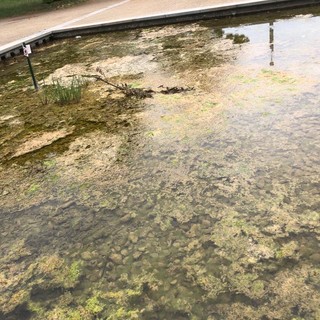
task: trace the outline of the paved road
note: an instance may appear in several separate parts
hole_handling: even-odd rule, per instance
[[[257,0],[160,0],[90,0],[86,3],[75,7],[48,12],[0,20],[0,47],[30,35],[49,29],[57,29],[68,26],[69,27],[95,23],[99,23],[136,17],[147,16],[185,10],[209,7],[216,7],[233,4],[256,2]]]

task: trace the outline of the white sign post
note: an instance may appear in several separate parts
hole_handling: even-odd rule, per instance
[[[33,83],[35,90],[38,90],[39,88],[39,87],[36,80],[32,66],[31,61],[29,56],[32,52],[31,47],[30,45],[26,45],[24,42],[22,46],[23,50],[23,53],[24,55],[27,59]]]
[[[31,47],[30,45],[27,45],[23,46],[23,48],[24,56],[28,57],[32,52]]]

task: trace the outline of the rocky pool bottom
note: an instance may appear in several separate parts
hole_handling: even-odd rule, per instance
[[[26,64],[22,59],[1,67],[0,76],[0,161],[0,319],[194,319],[284,319],[309,320],[320,319],[319,189],[320,161],[319,59],[320,51],[317,31],[320,25],[318,7],[289,13],[220,21],[211,21],[115,33],[54,43],[38,51],[32,58],[37,75],[48,85],[54,78],[67,84],[72,75],[90,75],[100,68],[115,83],[128,83],[131,88],[194,87],[192,91],[170,94],[155,94],[152,98],[138,99],[125,97],[122,93],[92,79],[86,85],[80,102],[62,106],[44,101],[41,93],[32,92]]]

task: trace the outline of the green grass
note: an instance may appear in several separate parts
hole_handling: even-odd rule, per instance
[[[60,79],[53,80],[52,85],[44,86],[39,93],[39,98],[42,105],[46,105],[52,102],[61,105],[66,105],[72,103],[76,103],[80,101],[82,96],[82,89],[87,84],[77,77],[73,77],[71,83],[68,85],[63,85]]]
[[[66,7],[78,3],[86,1],[84,0],[27,0],[0,0],[0,19],[9,17],[22,15],[24,14],[55,9],[62,7]]]
[[[82,94],[82,81],[75,77],[72,80],[71,84],[68,86],[63,86],[59,80],[57,80],[53,81],[53,86],[51,87],[52,91],[51,92],[52,98],[54,102],[60,105],[63,105],[71,103],[79,102],[81,98]]]

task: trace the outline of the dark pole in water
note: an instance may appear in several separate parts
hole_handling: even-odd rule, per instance
[[[36,91],[40,88],[39,87],[36,80],[33,69],[29,55],[29,52],[28,51],[25,43],[23,43],[23,51],[25,56],[26,56],[28,63],[29,68],[31,75],[33,84]]]
[[[274,66],[273,56],[274,52],[274,23],[272,22],[270,22],[269,27],[269,41],[271,53],[271,57],[270,66]]]

